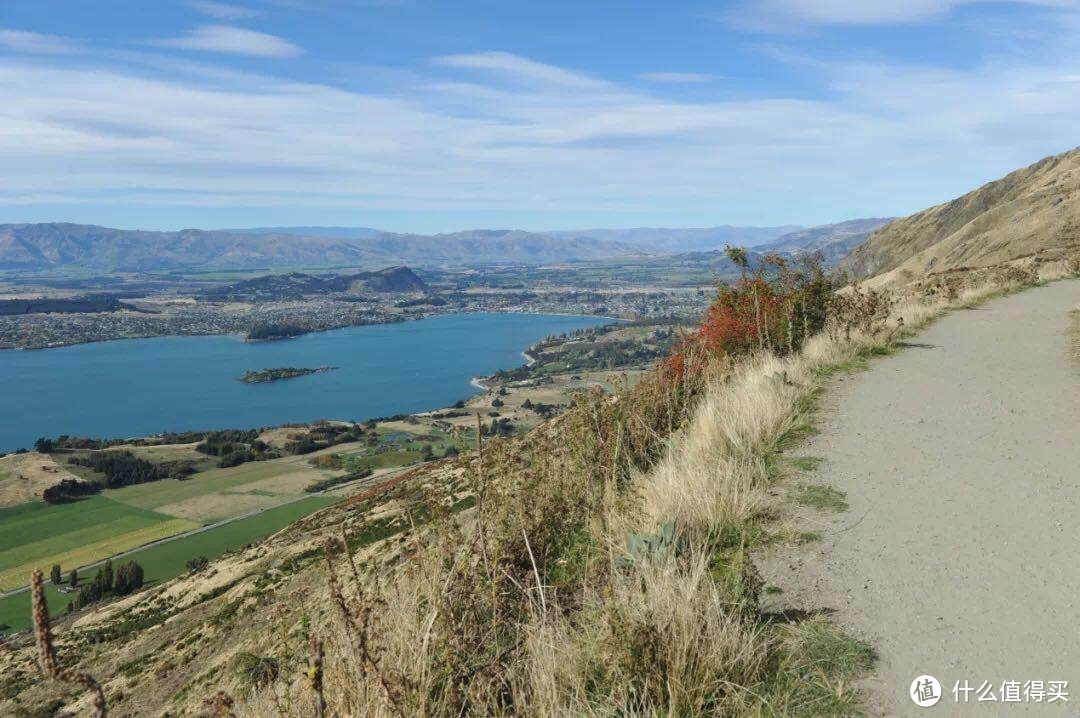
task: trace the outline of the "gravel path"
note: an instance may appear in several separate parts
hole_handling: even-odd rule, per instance
[[[846,492],[850,509],[839,514],[799,508],[793,518],[798,529],[817,531],[823,538],[800,549],[781,548],[761,558],[765,580],[785,590],[771,599],[773,607],[829,610],[840,624],[872,643],[881,655],[877,672],[867,683],[874,715],[976,714],[989,716],[1018,713],[1080,715],[1080,369],[1069,353],[1068,311],[1080,305],[1080,281],[1063,281],[990,302],[977,309],[951,313],[920,334],[904,352],[873,362],[872,370],[847,376],[826,394],[819,433],[801,452],[826,460],[805,478]],[[1002,703],[1001,689],[1005,680],[1069,681],[1069,703]],[[918,707],[909,696],[911,681],[923,673],[939,679],[944,695],[934,708]],[[988,680],[998,703],[977,703],[975,690],[966,705],[954,702],[953,684],[967,680],[976,689]]]

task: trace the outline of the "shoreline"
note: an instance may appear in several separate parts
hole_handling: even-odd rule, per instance
[[[404,323],[439,317],[472,314],[510,314],[528,316],[545,316],[596,319],[601,319],[613,322],[630,322],[634,320],[614,316],[563,312],[529,311],[468,310],[462,311],[433,312],[426,314],[404,315],[391,321],[375,321],[314,329],[295,335],[262,339],[248,339],[245,332],[230,331],[198,333],[162,333],[98,338],[81,341],[74,341],[55,344],[23,346],[0,346],[0,353],[7,351],[43,351],[53,349],[61,349],[92,344],[121,341],[168,338],[235,336],[245,343],[256,344],[296,339],[307,335],[360,327]]]
[[[620,322],[628,322],[632,320],[584,314],[524,312],[450,312],[443,314],[426,317],[415,317],[416,320],[431,318],[438,316],[458,316],[468,314],[514,314],[524,316],[551,316],[590,319],[609,319]],[[470,377],[469,384],[478,393],[465,396],[466,400],[490,391],[492,387],[484,383],[491,380],[491,375]],[[232,337],[242,343],[250,343],[245,341],[242,334],[230,332],[213,335],[157,335],[150,337],[138,337],[144,339],[227,336]],[[408,413],[414,415],[453,410],[453,405],[441,405],[422,409]],[[537,339],[519,354],[525,359],[526,366],[530,366],[537,361],[529,352],[533,345],[544,340],[546,336]],[[95,436],[91,437],[107,440],[118,438],[126,440],[151,438],[159,435],[154,433],[122,437]],[[374,418],[352,419],[325,417],[323,420],[350,423],[363,423]],[[210,427],[198,426],[182,431],[215,431],[236,427],[222,426]],[[29,445],[7,449],[0,448],[0,457],[11,455],[23,449],[30,449]],[[253,428],[265,429],[285,426],[294,422],[286,421],[277,423],[261,425]],[[375,326],[404,323],[410,320],[403,322],[377,323],[352,326]],[[236,377],[236,380],[249,385],[277,383],[277,381],[250,383]],[[340,327],[321,331],[331,331],[352,328],[350,327]],[[312,424],[313,420],[295,422],[300,424]],[[100,342],[83,342],[87,345]],[[58,431],[57,436],[66,432]],[[77,344],[64,346],[80,346]],[[254,344],[263,342],[250,342]]]

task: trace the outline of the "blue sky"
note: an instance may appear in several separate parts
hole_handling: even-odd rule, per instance
[[[341,224],[428,233],[478,227],[527,228],[815,224],[855,217],[905,214],[948,199],[1002,174],[1080,144],[1080,0],[993,3],[974,0],[760,0],[751,2],[325,0],[96,0],[0,0],[0,221],[67,221],[158,229],[296,224]]]

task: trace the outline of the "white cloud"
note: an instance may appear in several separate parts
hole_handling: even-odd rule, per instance
[[[187,5],[198,12],[220,20],[236,20],[259,16],[259,12],[250,8],[207,0],[188,0]]]
[[[194,50],[272,58],[286,58],[298,56],[304,52],[301,48],[280,37],[246,29],[222,25],[208,25],[197,28],[183,37],[153,41],[156,45]]]
[[[73,54],[79,52],[81,48],[74,42],[61,36],[16,30],[0,29],[0,47],[19,52],[37,54]]]
[[[739,13],[730,17],[745,24],[772,26],[787,24],[793,20],[814,24],[868,25],[918,22],[942,15],[962,5],[993,4],[985,0],[756,0],[743,6]],[[1065,8],[1079,6],[1077,0],[1013,0],[1018,4]]]
[[[722,78],[716,75],[704,73],[670,72],[650,72],[637,75],[637,78],[652,82],[672,84],[701,84],[711,82]]]
[[[482,71],[523,82],[586,89],[604,88],[609,84],[584,74],[528,59],[511,53],[494,51],[481,53],[451,55],[434,58],[433,63],[446,67]]]
[[[646,212],[676,224],[702,221],[703,214],[734,223],[838,219],[849,213],[879,215],[923,208],[1077,142],[1074,119],[1080,112],[1080,96],[1070,79],[1080,76],[1080,63],[1058,57],[1041,62],[1003,58],[965,71],[888,63],[810,62],[828,91],[828,99],[808,100],[782,96],[724,101],[670,100],[647,91],[505,53],[483,53],[437,59],[439,77],[401,84],[392,98],[251,74],[234,76],[194,64],[154,80],[123,67],[58,67],[30,58],[0,58],[0,84],[6,91],[0,110],[0,151],[8,178],[0,192],[0,204],[17,205],[32,197],[63,195],[64,202],[204,206],[390,208],[417,211],[523,208],[558,218],[563,212]]]

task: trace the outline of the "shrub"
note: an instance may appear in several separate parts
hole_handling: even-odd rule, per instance
[[[728,253],[732,261],[743,268],[742,276],[733,283],[719,286],[716,298],[704,316],[701,326],[693,340],[704,353],[698,355],[699,365],[719,356],[737,357],[760,351],[784,354],[798,350],[808,338],[824,327],[835,283],[823,273],[820,256],[812,255],[804,258],[794,267],[785,259],[774,256],[766,257],[754,272],[749,270],[745,250],[728,247]],[[675,354],[680,370],[685,369],[685,346]]]
[[[206,556],[198,556],[188,560],[185,564],[190,573],[196,573],[206,568],[209,562]]]
[[[262,657],[249,652],[239,652],[233,659],[232,663],[236,674],[254,687],[259,688],[272,684],[277,678],[280,671],[279,661],[271,657]]]

